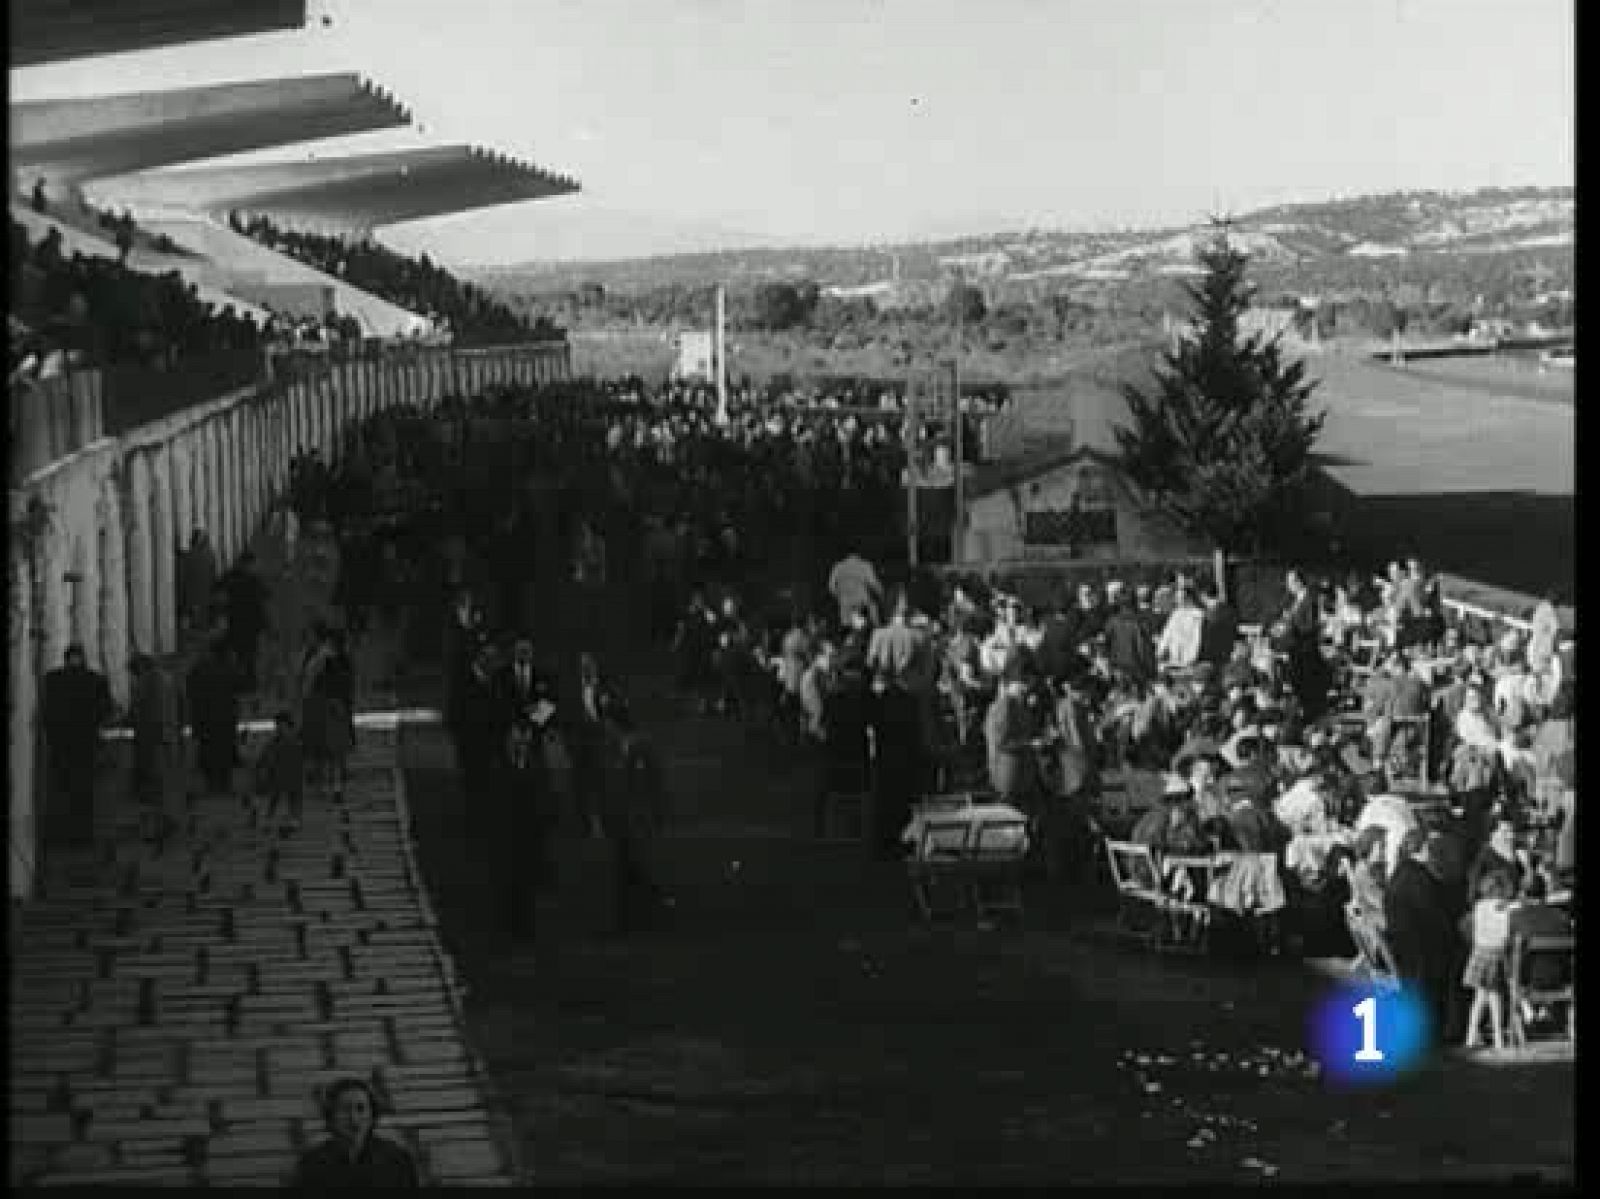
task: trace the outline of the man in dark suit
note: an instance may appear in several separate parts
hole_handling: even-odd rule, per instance
[[[1278,625],[1278,646],[1286,655],[1286,676],[1307,722],[1314,723],[1325,713],[1328,704],[1329,672],[1320,647],[1320,621],[1314,597],[1299,570],[1289,570],[1285,582],[1290,601]]]
[[[867,705],[867,717],[877,749],[872,778],[874,794],[872,835],[875,852],[883,859],[892,859],[902,854],[900,835],[911,816],[912,805],[927,787],[928,757],[923,742],[923,725],[916,698],[885,669],[875,672]]]
[[[673,904],[648,867],[649,846],[661,834],[667,819],[667,798],[664,773],[654,746],[637,728],[625,703],[613,693],[600,696],[601,741],[597,749],[601,759],[602,779],[598,801],[600,825],[612,851],[614,930],[627,933]]]
[[[475,653],[471,670],[462,685],[452,718],[451,730],[455,743],[462,796],[467,812],[483,810],[482,798],[489,789],[499,756],[503,751],[510,721],[497,692],[494,671],[494,652],[491,646],[481,645]]]
[[[1111,614],[1104,627],[1107,657],[1112,668],[1136,682],[1147,683],[1156,678],[1157,668],[1154,640],[1146,623],[1140,616],[1133,602],[1124,598]]]
[[[1417,988],[1433,1018],[1435,1035],[1443,1039],[1448,1031],[1452,993],[1456,984],[1451,971],[1458,957],[1456,941],[1458,935],[1451,919],[1441,880],[1426,851],[1427,834],[1419,828],[1407,834],[1401,846],[1401,858],[1385,890],[1384,910],[1387,939],[1400,977]]]
[[[1233,607],[1221,594],[1213,584],[1203,589],[1204,612],[1198,661],[1209,664],[1219,672],[1228,664],[1239,635],[1237,614]]]
[[[548,836],[553,820],[544,771],[533,724],[519,716],[511,725],[504,754],[495,764],[491,794],[471,799],[488,805],[482,822],[488,837],[486,845],[490,877],[490,923],[498,935],[518,940],[532,935],[534,928],[534,895],[549,884],[551,877]]]
[[[1046,679],[1058,686],[1068,679],[1078,677],[1082,672],[1084,663],[1079,651],[1078,623],[1070,611],[1054,609],[1046,620],[1035,656],[1040,670]]]
[[[560,716],[563,737],[570,749],[573,766],[573,782],[578,806],[593,836],[602,833],[601,809],[604,797],[605,777],[606,706],[608,702],[620,700],[601,672],[598,660],[592,653],[579,654],[575,702],[562,705]]]
[[[256,573],[254,554],[247,550],[240,557],[237,563],[218,579],[217,586],[225,598],[226,635],[230,650],[241,671],[241,684],[245,691],[254,691],[256,684],[258,649],[261,638],[268,628],[267,606],[269,595],[267,587]]]
[[[41,709],[49,790],[61,806],[60,813],[70,840],[88,840],[92,835],[95,779],[100,729],[112,716],[113,706],[106,678],[88,667],[83,646],[74,644],[67,647],[62,666],[46,674],[43,681]]]
[[[542,701],[554,702],[549,688],[534,662],[534,647],[530,638],[520,637],[513,643],[510,661],[506,664],[497,681],[500,696],[510,718],[522,717]]]
[[[230,788],[234,769],[238,764],[239,697],[242,687],[239,673],[225,640],[215,639],[190,670],[185,691],[190,712],[197,753],[197,763],[204,785],[212,794],[225,794]]]

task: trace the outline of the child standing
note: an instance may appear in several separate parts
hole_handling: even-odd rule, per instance
[[[298,827],[303,805],[304,759],[291,714],[287,711],[279,711],[276,716],[274,732],[258,757],[255,766],[256,792],[266,800],[269,819],[276,815],[281,806],[286,809],[291,826]]]
[[[1479,1025],[1484,1011],[1488,1012],[1494,1048],[1505,1048],[1502,993],[1506,983],[1506,957],[1510,931],[1510,913],[1513,887],[1510,880],[1503,872],[1491,870],[1480,881],[1471,920],[1472,944],[1462,983],[1473,991],[1473,997],[1467,1017],[1466,1048],[1479,1046]]]

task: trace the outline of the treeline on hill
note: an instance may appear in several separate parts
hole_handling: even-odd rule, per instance
[[[1065,285],[1062,281],[907,282],[878,295],[831,295],[815,280],[738,281],[728,286],[728,320],[732,332],[794,333],[819,349],[852,350],[874,345],[916,352],[928,340],[949,336],[959,310],[970,344],[999,352],[1043,350],[1067,341],[1097,345],[1120,343],[1160,327],[1163,315],[1185,311],[1181,280],[1161,276]],[[1574,319],[1572,255],[1560,249],[1529,249],[1488,254],[1415,254],[1403,259],[1323,259],[1314,266],[1254,264],[1257,306],[1298,309],[1297,326],[1304,335],[1389,337],[1394,332],[1443,336],[1468,332],[1477,321],[1495,319],[1569,329]],[[594,281],[561,292],[512,295],[512,305],[530,317],[542,316],[575,329],[631,327],[707,328],[714,308],[714,287],[701,283],[671,283],[637,291],[609,290]]]

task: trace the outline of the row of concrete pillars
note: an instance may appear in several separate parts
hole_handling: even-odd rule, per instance
[[[420,350],[338,363],[185,412],[117,439],[100,442],[30,477],[12,496],[10,682],[12,895],[32,889],[39,681],[73,643],[84,646],[92,667],[106,675],[119,708],[128,701],[128,660],[133,653],[170,654],[179,647],[177,560],[195,528],[205,529],[221,565],[237,561],[286,489],[291,461],[314,448],[331,460],[349,426],[395,406],[431,407],[451,394],[470,395],[501,384],[535,385],[560,380],[568,371],[567,347],[562,345],[478,351]]]

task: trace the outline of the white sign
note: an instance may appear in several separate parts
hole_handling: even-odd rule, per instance
[[[700,379],[711,382],[715,377],[714,352],[714,335],[708,331],[691,331],[680,334],[678,338],[678,359],[674,369],[674,376],[681,379]]]

